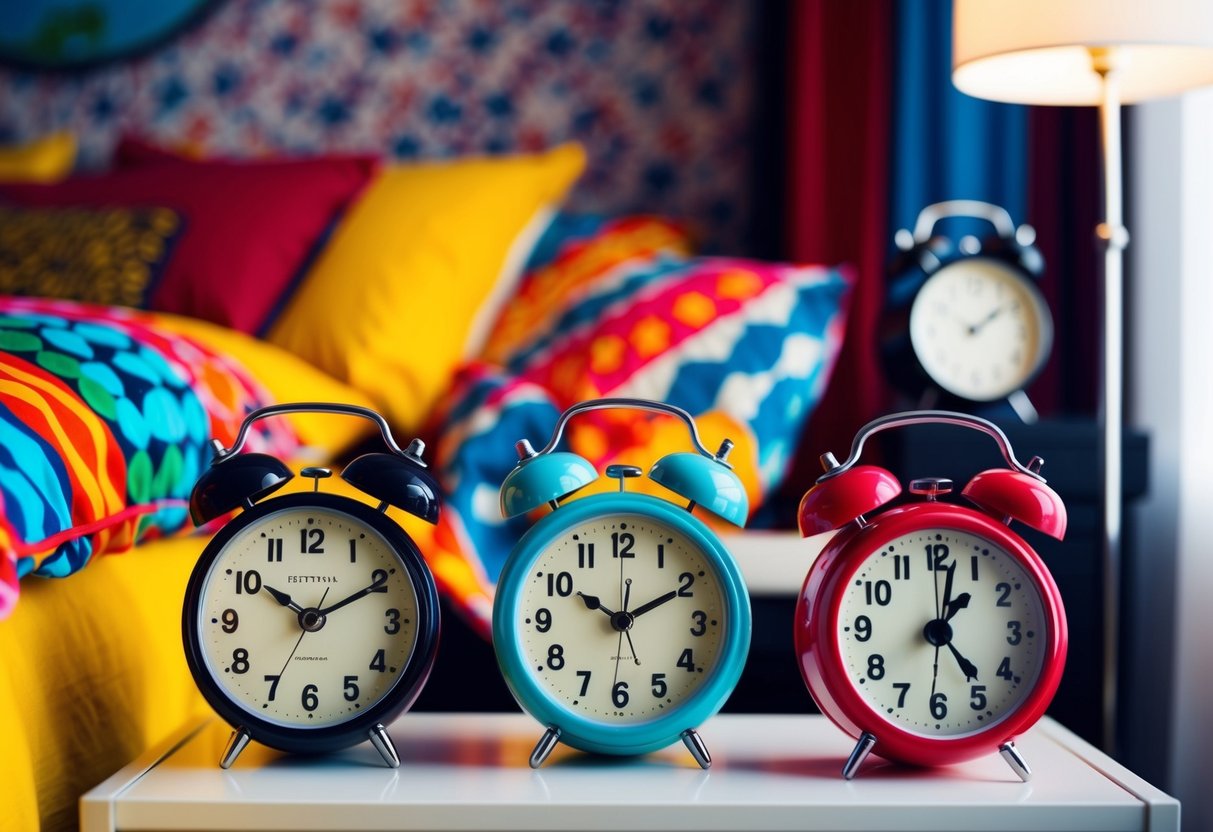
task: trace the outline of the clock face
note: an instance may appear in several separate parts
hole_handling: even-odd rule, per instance
[[[418,634],[418,595],[408,570],[384,536],[367,522],[340,510],[315,506],[296,506],[270,512],[240,529],[222,546],[204,579],[196,612],[197,639],[206,671],[225,697],[262,721],[293,728],[319,728],[353,720],[384,699],[405,672],[416,645]]]
[[[975,401],[995,401],[1023,388],[1046,358],[1051,344],[1051,321],[1042,297],[1033,285],[1008,266],[992,259],[977,257],[953,263],[931,276],[918,292],[911,309],[909,325],[911,342],[918,360],[934,382],[948,392]]]
[[[720,580],[711,561],[687,536],[668,524],[641,514],[594,515],[565,529],[541,550],[521,585],[514,625],[526,670],[537,685],[566,709],[589,720],[612,724],[636,724],[665,715],[687,701],[711,677],[721,655],[728,621]]]
[[[957,737],[988,729],[1016,710],[1032,692],[1046,660],[1047,631],[1044,605],[1035,583],[1017,559],[985,537],[949,528],[931,528],[898,536],[867,556],[842,593],[836,636],[846,674],[857,694],[876,714],[910,733],[930,737]]]

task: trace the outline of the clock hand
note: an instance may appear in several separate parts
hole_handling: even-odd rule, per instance
[[[961,654],[949,640],[946,645],[956,659],[961,670],[965,675],[966,681],[970,681],[978,679],[978,671],[974,664],[961,655]]]
[[[969,335],[976,335],[988,324],[998,317],[1003,312],[1003,307],[999,306],[992,311],[982,320],[975,324],[969,326],[968,331]]]
[[[627,579],[625,582],[625,591],[622,606],[623,612],[627,613],[628,609],[630,595],[630,591],[632,583],[632,579]]]
[[[381,580],[376,580],[366,587],[352,594],[330,606],[318,610],[318,615],[322,616],[326,616],[332,612],[353,602],[375,591],[387,581],[386,573]]]
[[[600,599],[596,596],[587,594],[577,591],[576,594],[581,598],[588,610],[600,610],[609,617],[613,617],[615,612],[607,608],[600,603]]]
[[[291,652],[278,675],[279,684],[282,677],[294,656],[303,638],[310,631],[307,629],[303,629]],[[327,586],[317,606],[323,603],[329,591]]]
[[[952,601],[951,597],[952,593],[956,561],[954,561],[948,568],[942,601],[939,607],[939,617],[943,618],[946,611],[950,608]]]
[[[970,593],[962,593],[949,603],[948,603],[944,611],[944,620],[949,621],[955,614],[969,605],[971,598]]]
[[[287,607],[297,613],[302,613],[303,609],[297,603],[293,601],[290,595],[267,585],[263,584],[262,588],[271,595],[276,602],[283,606]]]
[[[654,599],[639,606],[631,613],[634,618],[639,616],[677,597],[677,590],[672,590]]]
[[[640,665],[641,663],[636,653],[630,633],[630,628],[623,630],[623,633],[627,640],[632,654],[635,665]]]

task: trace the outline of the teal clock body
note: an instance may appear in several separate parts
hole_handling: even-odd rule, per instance
[[[580,404],[565,413],[548,448],[536,454],[525,441],[518,444],[521,461],[502,487],[502,512],[511,517],[547,503],[554,509],[531,527],[511,552],[499,579],[493,614],[494,647],[502,674],[520,705],[543,725],[546,730],[530,761],[538,767],[558,741],[587,752],[616,755],[644,754],[682,740],[700,765],[708,767],[711,757],[695,729],[721,708],[738,681],[748,654],[752,625],[748,592],[737,564],[714,531],[692,513],[700,505],[741,525],[747,511],[744,490],[725,460],[731,442],[715,455],[701,449],[689,415],[665,405],[645,401],[606,399]],[[566,420],[575,413],[607,407],[639,407],[682,415],[691,428],[698,452],[670,455],[654,464],[649,477],[684,498],[680,503],[626,490],[626,479],[641,476],[640,468],[612,464],[605,473],[619,480],[620,492],[586,496],[563,504],[558,501],[597,477],[589,463],[569,452],[552,452]]]

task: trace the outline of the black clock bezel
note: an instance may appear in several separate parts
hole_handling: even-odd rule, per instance
[[[418,547],[401,527],[383,513],[359,501],[337,494],[306,492],[272,497],[245,510],[219,530],[206,546],[193,569],[186,587],[182,613],[182,632],[187,664],[197,686],[212,709],[234,728],[244,728],[257,742],[289,753],[312,754],[329,752],[364,742],[375,725],[387,725],[415,702],[430,674],[436,657],[440,630],[439,603],[436,584]],[[206,577],[229,541],[238,533],[273,512],[300,507],[317,507],[348,514],[372,527],[385,538],[412,581],[417,596],[416,642],[406,667],[399,674],[391,687],[374,705],[342,722],[314,727],[290,727],[265,720],[238,704],[213,678],[206,665],[197,628],[198,612]]]

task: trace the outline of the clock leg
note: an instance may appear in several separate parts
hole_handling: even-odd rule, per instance
[[[400,758],[389,735],[382,724],[376,724],[369,732],[369,739],[388,767],[396,768],[400,767]]]
[[[845,779],[850,780],[854,778],[859,768],[873,749],[877,741],[873,733],[863,732],[843,768],[842,774]]]
[[[560,728],[548,727],[534,748],[529,759],[529,764],[532,769],[537,769],[543,764],[554,749],[561,734]]]
[[[681,737],[686,747],[699,766],[705,770],[711,767],[711,757],[705,744],[700,735],[694,729],[688,729],[681,733]]]
[[[245,728],[241,727],[234,730],[230,737],[224,753],[220,762],[221,769],[227,769],[231,767],[237,758],[247,745],[252,736]]]
[[[1000,754],[1007,763],[1020,778],[1023,782],[1028,782],[1032,776],[1032,772],[1026,761],[1016,748],[1014,742],[1007,742],[999,747]]]

